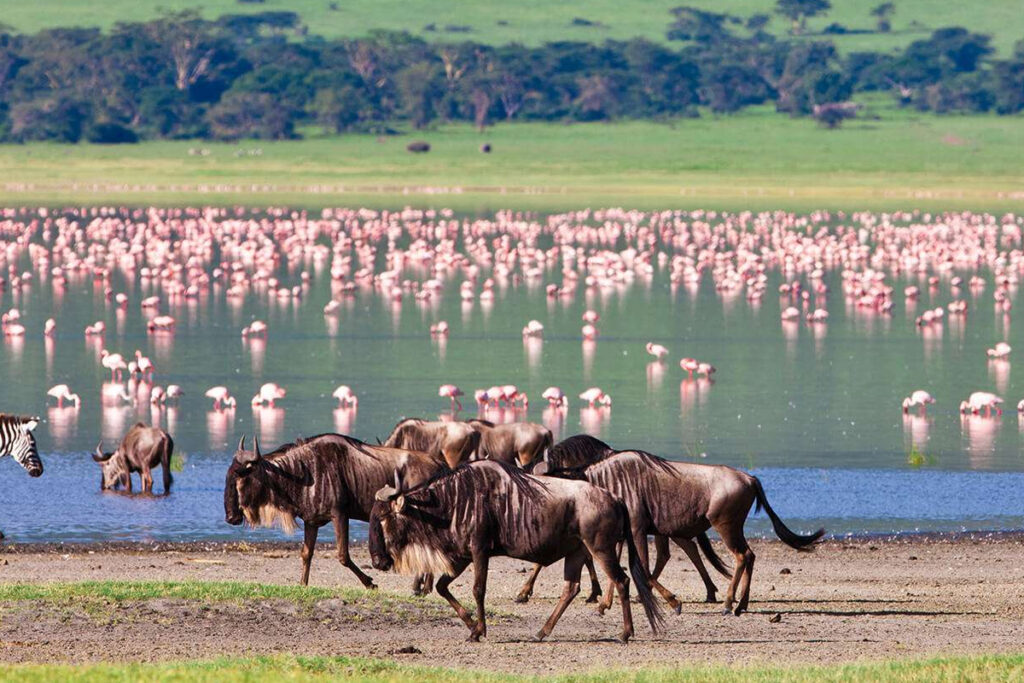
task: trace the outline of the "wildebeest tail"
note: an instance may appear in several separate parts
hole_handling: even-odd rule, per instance
[[[163,486],[165,495],[170,493],[170,489],[173,479],[171,468],[171,462],[173,454],[174,445],[173,440],[168,434],[163,444],[163,451],[161,455],[161,462],[163,473]]]
[[[628,510],[625,504],[621,501],[616,501],[623,517],[623,532],[627,546],[630,573],[640,601],[653,632],[657,634],[664,623],[664,617],[661,607],[656,601],[650,586],[651,580],[650,574],[641,561],[638,550],[633,539]]]
[[[794,532],[787,527],[770,506],[760,482],[756,477],[752,477],[756,496],[757,511],[764,508],[772,523],[775,532],[782,541],[796,550],[805,551],[811,550],[811,546],[817,542],[825,533],[825,529],[821,528],[812,534],[808,535],[801,535]]]
[[[702,532],[695,539],[698,545],[711,565],[722,574],[728,578],[732,578],[732,573],[719,556],[714,549],[706,532]]]

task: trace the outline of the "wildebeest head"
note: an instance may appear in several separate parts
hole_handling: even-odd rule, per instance
[[[395,473],[394,486],[384,486],[375,495],[375,500],[370,514],[368,543],[373,567],[379,570],[389,571],[395,564],[392,548],[403,548],[408,542],[408,525],[402,514],[405,506],[403,472],[399,468]]]
[[[126,486],[130,473],[125,463],[120,449],[110,452],[102,451],[102,441],[97,444],[95,451],[92,455],[93,460],[101,466],[101,490],[114,489],[119,485]]]
[[[41,476],[43,472],[43,465],[38,453],[36,442],[33,431],[38,425],[39,417],[24,417],[2,416],[3,421],[12,428],[16,435],[10,442],[6,453],[0,451],[0,456],[9,454],[25,469],[30,476],[35,477]]]
[[[252,474],[262,465],[262,455],[260,451],[258,439],[254,435],[254,447],[252,451],[245,450],[245,437],[242,436],[232,462],[227,471],[224,492],[225,519],[228,524],[239,525],[246,519],[253,525],[261,524],[260,509],[265,502],[261,478]]]

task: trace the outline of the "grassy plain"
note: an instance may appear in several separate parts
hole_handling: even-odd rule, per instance
[[[613,670],[548,677],[520,676],[401,664],[390,660],[352,657],[287,657],[229,658],[210,661],[122,664],[48,665],[33,664],[6,666],[1,678],[6,681],[30,682],[59,680],[80,682],[103,681],[216,681],[233,682],[268,680],[308,681],[393,681],[397,680],[436,681],[539,681],[583,683],[613,681],[646,682],[690,681],[730,683],[734,681],[815,682],[840,681],[849,682],[882,680],[906,682],[981,681],[1018,681],[1024,679],[1024,655],[989,655],[985,656],[822,666],[767,666],[687,665],[676,668]]]
[[[312,34],[334,37],[360,37],[375,29],[403,30],[431,41],[471,40],[493,44],[517,42],[530,45],[562,40],[591,42],[640,36],[663,43],[672,7],[686,5],[747,17],[756,13],[773,14],[773,0],[567,0],[552,3],[547,0],[518,0],[514,3],[473,0],[272,0],[242,3],[232,0],[110,0],[99,4],[82,0],[38,0],[26,2],[4,1],[2,21],[20,31],[32,32],[57,26],[98,26],[106,29],[120,21],[143,21],[156,17],[161,9],[177,10],[199,8],[206,17],[215,18],[224,14],[287,10],[297,12]],[[890,33],[855,33],[831,36],[842,51],[893,49],[925,36],[935,29],[955,24],[992,35],[994,44],[1004,56],[1024,34],[1024,17],[1019,0],[987,0],[982,9],[973,3],[950,0],[897,0]],[[808,32],[812,35],[835,21],[854,31],[872,31],[875,23],[868,11],[880,2],[834,2],[831,11],[808,22]],[[774,15],[768,30],[782,35],[789,30],[788,21]],[[592,24],[573,23],[578,18]]]
[[[431,205],[470,209],[521,208],[549,209],[587,205],[624,205],[640,207],[783,208],[1012,208],[1024,205],[1024,117],[938,116],[888,110],[876,119],[864,117],[835,130],[824,130],[808,119],[791,119],[764,109],[721,118],[710,116],[666,122],[627,122],[611,124],[498,124],[482,134],[463,124],[385,138],[354,135],[275,142],[207,143],[199,141],[156,141],[124,146],[36,144],[0,146],[0,201],[7,203],[285,203],[297,205]],[[433,148],[428,154],[410,154],[404,147],[412,139],[428,140]],[[491,155],[478,151],[485,140],[494,146]]]

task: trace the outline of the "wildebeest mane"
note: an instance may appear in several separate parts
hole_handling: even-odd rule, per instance
[[[616,452],[613,448],[606,443],[590,435],[582,434],[569,437],[551,446],[548,451],[548,461],[554,469],[567,469],[593,463],[601,460]]]
[[[479,418],[473,418],[475,419],[466,420],[468,424],[480,425],[489,428],[496,427],[494,422]]]
[[[400,447],[417,451],[426,452],[435,446],[435,437],[424,434],[420,428],[426,421],[420,418],[406,418],[399,421],[385,440],[383,445],[390,447]]]

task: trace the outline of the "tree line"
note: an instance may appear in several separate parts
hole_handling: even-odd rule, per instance
[[[778,0],[779,11],[792,20],[791,36],[777,37],[765,31],[766,14],[744,18],[687,7],[674,8],[667,30],[668,46],[641,39],[601,43],[555,42],[536,47],[514,44],[494,46],[473,42],[428,42],[406,33],[376,32],[365,38],[331,40],[307,34],[295,12],[266,12],[205,20],[192,11],[165,14],[149,22],[119,24],[107,32],[89,28],[55,28],[24,36],[0,25],[0,141],[133,142],[142,139],[281,139],[295,137],[303,126],[315,125],[332,132],[389,133],[400,127],[422,128],[437,122],[469,122],[481,128],[498,121],[592,121],[696,116],[701,107],[722,115],[767,102],[789,116],[813,116],[833,126],[857,109],[850,101],[859,92],[888,92],[903,106],[941,113],[993,112],[1012,115],[1024,109],[1024,40],[1008,58],[997,59],[988,36],[957,27],[940,29],[894,53],[856,52],[840,56],[829,36],[846,30],[834,24],[821,34],[806,35],[804,18],[828,8],[826,0]],[[887,31],[893,5],[886,3],[874,9],[879,31]]]

